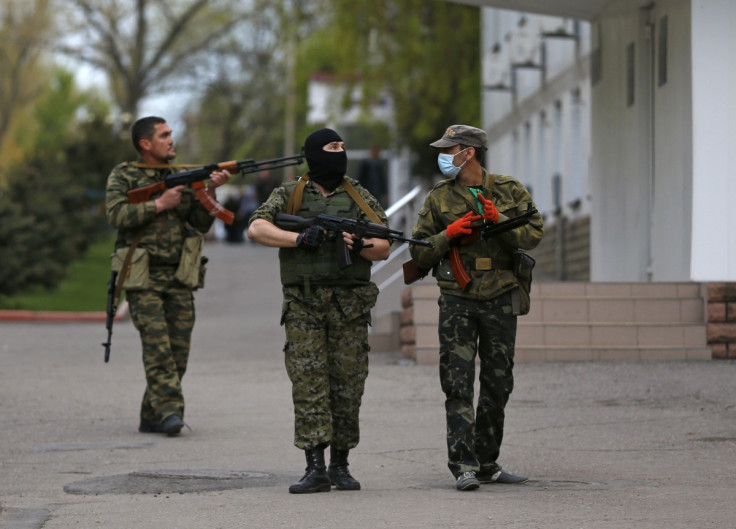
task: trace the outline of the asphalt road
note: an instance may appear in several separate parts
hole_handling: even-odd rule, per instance
[[[725,361],[649,363],[594,363],[520,364],[516,369],[516,387],[507,408],[507,427],[500,462],[507,469],[530,476],[531,482],[520,486],[488,485],[471,492],[457,492],[446,464],[443,400],[436,367],[406,365],[397,354],[373,353],[361,417],[362,441],[350,455],[352,473],[362,482],[362,491],[290,496],[287,486],[301,477],[305,465],[302,453],[292,445],[293,422],[289,382],[282,363],[283,332],[278,323],[281,305],[276,250],[248,244],[236,246],[210,242],[205,252],[210,258],[207,287],[197,294],[197,315],[192,356],[183,387],[187,401],[186,421],[191,427],[176,438],[137,432],[139,403],[144,387],[138,335],[129,320],[115,324],[111,362],[103,363],[104,324],[97,322],[52,323],[0,321],[0,529],[83,527],[126,528],[413,528],[482,527],[567,529],[574,528],[735,528],[736,516],[736,363]],[[104,285],[100,285],[101,306],[104,302]]]

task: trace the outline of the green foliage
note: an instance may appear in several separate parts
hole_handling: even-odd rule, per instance
[[[64,277],[68,266],[84,252],[88,245],[107,232],[107,224],[104,215],[104,191],[107,175],[112,167],[122,159],[123,145],[103,117],[108,109],[95,97],[75,90],[70,73],[57,69],[47,91],[39,97],[28,120],[18,131],[25,154],[24,161],[10,166],[3,174],[7,184],[0,194],[0,254],[4,257],[0,277],[0,295],[13,295],[35,287],[54,289]],[[78,116],[90,116],[80,122]]]
[[[106,287],[110,274],[110,255],[114,242],[114,234],[108,233],[105,237],[90,246],[83,256],[68,267],[68,273],[65,279],[55,289],[47,290],[37,286],[26,293],[14,296],[4,297],[0,296],[0,309],[25,310],[74,311],[104,311],[106,300]],[[4,269],[0,268],[1,275]]]
[[[427,175],[435,171],[435,155],[427,145],[438,138],[450,124],[459,123],[480,126],[480,8],[438,0],[324,0],[332,17],[322,30],[314,32],[304,46],[300,64],[304,63],[306,73],[317,69],[334,73],[337,79],[352,85],[359,85],[363,94],[361,104],[365,110],[386,92],[393,99],[395,111],[396,143],[408,146],[418,154],[416,170]],[[344,107],[354,102],[345,99]]]

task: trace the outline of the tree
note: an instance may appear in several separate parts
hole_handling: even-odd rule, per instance
[[[207,62],[201,59],[220,40],[231,33],[244,16],[239,0],[136,0],[132,2],[121,2],[117,0],[68,0],[71,7],[68,38],[57,48],[62,52],[105,72],[114,100],[122,112],[137,116],[139,102],[148,95],[172,89],[178,83],[188,81],[190,90],[200,78],[209,74]]]
[[[202,96],[186,115],[187,131],[180,144],[189,155],[206,161],[236,158],[250,158],[263,159],[298,153],[294,140],[295,126],[285,125],[295,123],[305,112],[305,104],[298,105],[297,87],[289,80],[296,66],[292,55],[295,44],[313,29],[319,18],[316,12],[319,3],[314,0],[257,0],[252,5],[251,13],[238,32],[218,46],[211,55],[217,73],[206,85]]]
[[[22,120],[29,107],[43,92],[48,80],[46,73],[44,58],[44,38],[53,38],[53,26],[49,8],[50,0],[6,0],[0,7],[0,71],[4,73],[0,77],[0,168],[20,159],[23,152],[11,140],[13,128]],[[0,170],[0,187],[5,183]]]
[[[54,288],[65,275],[67,266],[84,252],[88,245],[108,230],[103,207],[105,182],[111,168],[124,157],[123,146],[132,151],[132,146],[121,143],[106,118],[110,111],[103,101],[91,94],[78,90],[74,84],[72,73],[57,68],[45,91],[24,114],[24,118],[14,132],[19,136],[15,141],[22,151],[23,158],[7,168],[7,184],[0,192],[0,255],[4,256],[0,277],[0,295],[10,295],[22,292],[34,286]]]
[[[394,102],[396,143],[408,146],[418,155],[417,169],[424,175],[437,171],[434,156],[426,145],[436,139],[448,125],[460,122],[480,127],[480,23],[479,8],[438,0],[323,0],[325,12],[333,15],[321,31],[314,32],[302,50],[302,57],[312,70],[330,71],[349,84],[360,85],[363,94],[361,104],[365,110],[386,91]],[[346,106],[354,102],[347,100],[342,102]]]

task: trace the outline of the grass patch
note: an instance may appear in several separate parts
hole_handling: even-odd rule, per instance
[[[0,298],[0,309],[11,310],[56,311],[106,311],[107,287],[111,271],[110,264],[110,255],[114,246],[115,234],[111,233],[108,237],[91,245],[83,257],[69,266],[66,277],[55,290],[49,291],[42,288],[38,288],[16,296]]]

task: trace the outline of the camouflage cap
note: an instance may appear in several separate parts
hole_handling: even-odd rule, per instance
[[[430,144],[432,147],[441,148],[445,148],[460,144],[468,146],[485,148],[487,139],[485,131],[474,127],[459,124],[450,126],[445,132],[442,138]]]

